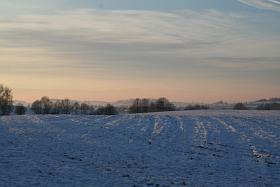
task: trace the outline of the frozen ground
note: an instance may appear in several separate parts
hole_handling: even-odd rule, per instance
[[[0,186],[80,186],[116,186],[120,187],[131,186],[280,186],[280,112],[240,111],[207,111],[203,112],[195,111],[140,115],[103,116],[22,116],[0,117]]]

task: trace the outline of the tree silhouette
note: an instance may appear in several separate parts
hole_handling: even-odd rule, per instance
[[[61,100],[62,115],[63,114],[70,114],[71,112],[72,106],[71,105],[71,101],[68,99],[65,99]]]
[[[99,115],[116,115],[118,113],[116,108],[112,105],[108,104],[107,106],[98,108],[96,111],[96,114]]]
[[[240,103],[236,103],[233,109],[236,110],[247,110],[248,108],[244,105],[246,104]]]
[[[141,113],[154,112],[171,111],[176,110],[175,105],[168,101],[169,100],[163,97],[158,99],[154,102],[152,102],[148,99],[144,98],[145,99],[138,99],[140,98],[135,99],[133,103],[129,108],[129,112],[132,113]]]
[[[7,87],[5,87],[2,85],[0,85],[0,115],[10,115],[11,111],[12,113],[13,105],[13,101],[12,90]]]
[[[88,104],[84,103],[82,103],[80,109],[81,110],[81,114],[86,115],[88,115],[90,110],[90,106]]]
[[[37,100],[33,102],[31,106],[31,110],[36,114],[43,114],[42,104],[40,100]]]
[[[15,114],[20,115],[24,115],[25,114],[27,109],[26,108],[26,107],[22,105],[19,105],[15,106]]]
[[[41,103],[43,114],[50,114],[51,112],[53,103],[52,102],[49,97],[44,96],[44,97],[41,98]]]
[[[79,103],[77,102],[75,102],[72,106],[72,110],[74,114],[80,114],[80,109],[81,107]]]

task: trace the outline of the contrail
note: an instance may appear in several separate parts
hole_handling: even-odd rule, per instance
[[[276,0],[267,0],[270,2],[280,5],[280,2]]]
[[[265,9],[269,10],[280,11],[280,1],[276,0],[237,0],[240,2],[246,4],[250,6],[253,6],[257,8]]]

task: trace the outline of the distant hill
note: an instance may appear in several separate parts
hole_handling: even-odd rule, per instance
[[[128,99],[126,100],[120,100],[113,102],[99,101],[95,101],[97,100],[89,101],[71,100],[72,102],[85,103],[89,105],[98,106],[104,106],[108,104],[111,104],[117,107],[127,107],[132,105],[135,99]],[[280,98],[275,97],[275,98],[264,99],[260,99],[255,101],[250,102],[246,102],[246,105],[250,108],[254,108],[259,105],[261,104],[274,103],[280,103]],[[207,105],[212,109],[230,109],[235,105],[232,103],[228,103],[223,101],[220,101],[213,103]],[[194,102],[179,102],[173,101],[174,105],[179,108],[183,108],[189,105],[198,104],[202,104],[204,103]],[[15,100],[14,103],[14,105],[23,104],[21,105],[27,106],[31,104],[27,102],[19,100]],[[50,99],[54,102],[58,100],[59,99]],[[154,101],[157,99],[151,99],[151,98],[148,100]]]
[[[261,102],[273,102],[280,103],[280,98],[271,98],[269,99],[261,99],[254,102],[256,102],[260,103]]]
[[[131,106],[133,103],[135,99],[129,99],[127,100],[121,100],[111,103],[115,106]],[[182,102],[178,102],[174,101],[176,102],[170,101],[177,107],[184,107],[190,104],[192,103]],[[147,98],[151,101],[156,101],[156,99]]]
[[[135,99],[128,99],[126,100],[121,100],[111,103],[115,106],[119,106],[117,107],[122,106],[131,106],[133,104],[134,100]]]
[[[90,105],[99,106],[103,106],[109,104],[111,104],[118,107],[127,107],[132,105],[135,99],[128,99],[126,100],[120,100],[113,102],[97,101],[78,101],[76,102],[82,103],[86,103]],[[177,107],[184,107],[192,103],[180,102],[171,102]],[[151,101],[156,101],[156,99],[147,98]]]
[[[232,103],[228,103],[223,101],[219,101],[214,103],[209,104],[209,107],[212,109],[220,110],[223,109],[232,109],[233,108],[233,104]]]
[[[109,102],[101,101],[76,101],[79,103],[85,103],[89,105],[98,106],[104,106],[108,104],[109,104]]]
[[[15,105],[20,105],[27,106],[31,104],[29,103],[24,101],[18,100],[16,100],[12,103]]]

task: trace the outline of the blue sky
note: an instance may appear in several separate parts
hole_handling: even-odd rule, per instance
[[[36,8],[41,8],[45,9],[52,8],[58,9],[75,8],[83,8],[106,9],[115,9],[122,10],[126,9],[133,10],[157,10],[192,9],[216,9],[223,10],[252,11],[256,11],[254,8],[236,0],[229,0],[225,1],[219,0],[166,0],[113,0],[60,0],[50,0],[46,1],[42,0],[24,0],[26,1],[18,0],[5,0],[1,1],[2,5],[7,7]]]
[[[219,0],[162,0],[103,0],[50,0],[46,1],[42,0],[1,0],[1,7],[14,9],[15,8],[25,9],[26,8],[33,8],[50,9],[48,8],[56,9],[79,8],[109,9],[115,9],[122,10],[126,9],[133,10],[157,10],[192,9],[216,9],[226,11],[258,11],[258,9],[274,10],[278,8],[271,8],[279,5],[277,0],[229,0],[225,1]]]
[[[140,97],[158,97],[164,95],[173,100],[210,102],[222,99],[232,101],[252,100],[263,97],[276,97],[280,90],[280,57],[279,52],[280,44],[280,23],[280,2],[276,0],[202,0],[94,0],[82,0],[78,1],[70,0],[51,0],[47,1],[39,0],[1,0],[0,6],[0,82],[14,88],[15,98],[31,101],[43,95],[48,95],[54,98],[68,97],[73,99],[90,100],[106,100],[111,101],[122,99]]]

